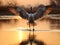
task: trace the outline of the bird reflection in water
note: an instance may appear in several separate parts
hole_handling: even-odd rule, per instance
[[[24,30],[26,31],[30,31],[29,34],[29,36],[27,40],[21,42],[19,45],[44,45],[46,44],[42,41],[37,40],[35,39],[36,35],[35,36],[34,31],[37,31],[34,29],[34,25],[32,31],[31,29],[29,30]],[[34,34],[31,34],[31,30],[33,33]]]
[[[23,41],[18,45],[44,45],[46,44],[42,41],[37,40],[35,39],[35,35],[29,35],[29,36],[28,40]]]

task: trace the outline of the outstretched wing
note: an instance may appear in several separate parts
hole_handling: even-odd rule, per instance
[[[24,8],[19,7],[18,6],[16,10],[23,19],[28,19],[28,14],[24,9]]]
[[[42,5],[40,5],[40,6],[36,13],[34,13],[34,18],[35,20],[39,18],[43,18],[42,17],[50,12],[50,8],[46,8],[46,6]]]
[[[40,5],[39,9],[34,13],[34,18],[35,20],[42,17],[45,11],[46,11],[46,7],[44,5]]]

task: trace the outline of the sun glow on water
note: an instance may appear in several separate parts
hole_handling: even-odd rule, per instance
[[[20,39],[20,43],[22,40],[22,31],[19,31]]]
[[[22,41],[23,34],[22,29],[25,29],[21,27],[18,28],[19,32],[20,42]]]
[[[27,36],[27,32],[26,31],[22,31],[22,29],[27,29],[23,27],[19,27],[18,29],[19,33],[20,42],[23,42],[21,41],[27,37],[26,34]]]

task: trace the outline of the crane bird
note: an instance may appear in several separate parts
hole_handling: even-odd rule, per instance
[[[20,17],[22,17],[24,19],[28,20],[28,23],[32,25],[36,24],[35,23],[35,19],[36,20],[40,18],[41,18],[45,17],[43,16],[47,14],[51,11],[51,8],[46,8],[46,6],[42,5],[40,5],[37,11],[34,13],[30,12],[32,13],[28,13],[27,10],[26,12],[24,8],[19,7],[15,8],[16,12],[18,12]],[[13,11],[12,12],[16,14],[14,11],[11,10],[14,10],[12,9],[9,11]],[[32,10],[32,9],[31,8],[31,10]]]

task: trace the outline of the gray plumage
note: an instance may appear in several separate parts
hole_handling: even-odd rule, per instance
[[[17,7],[16,11],[19,13],[20,17],[24,18],[22,19],[27,19],[29,22],[30,23],[32,24],[35,23],[34,21],[42,17],[43,16],[45,11],[46,11],[46,7],[44,5],[40,5],[39,9],[34,13],[29,13],[25,11],[26,10],[20,7]]]

